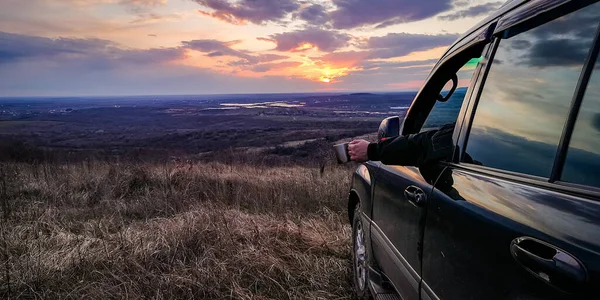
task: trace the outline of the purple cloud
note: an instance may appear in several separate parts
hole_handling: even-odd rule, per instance
[[[330,13],[333,27],[337,29],[347,29],[370,25],[388,26],[394,24],[404,23],[422,20],[434,16],[439,13],[451,9],[451,0],[432,0],[428,1],[416,0],[333,0],[333,2],[338,8]]]
[[[159,48],[139,50],[137,49],[125,49],[121,48],[116,44],[110,41],[98,39],[85,39],[63,38],[52,39],[43,37],[30,36],[0,32],[0,63],[8,63],[15,62],[26,59],[47,59],[76,62],[74,61],[84,62],[90,66],[95,65],[100,66],[104,64],[119,63],[140,63],[145,64],[162,63],[182,58],[185,56],[185,50],[181,48]]]
[[[390,33],[385,36],[377,37],[371,37],[365,44],[361,45],[362,48],[371,49],[370,52],[369,58],[388,58],[404,56],[417,51],[422,51],[438,47],[451,45],[458,37],[458,35],[450,34],[431,35],[402,33]]]
[[[257,60],[262,63],[265,62],[269,62],[278,60],[285,59],[289,58],[289,56],[280,55],[276,54],[261,54],[257,56],[256,55]]]
[[[239,60],[228,63],[231,66],[242,66],[268,62],[288,58],[288,56],[273,54],[261,54],[255,55],[248,51],[244,51],[232,49],[231,46],[239,43],[241,41],[238,40],[226,42],[210,39],[201,40],[183,41],[182,44],[184,48],[195,50],[200,52],[207,53],[206,56],[211,57],[229,56],[239,58]]]
[[[295,11],[301,6],[294,0],[242,0],[238,1],[224,0],[193,0],[202,6],[211,9],[212,12],[201,10],[198,11],[205,15],[213,17],[232,24],[242,24],[246,22],[250,22],[259,25],[269,21],[276,21],[282,19],[290,13]]]
[[[493,2],[491,3],[487,3],[470,7],[466,9],[454,12],[450,14],[444,15],[437,17],[441,20],[451,21],[463,18],[480,16],[481,15],[486,15],[492,12],[497,10],[504,2]]]
[[[236,61],[230,62],[226,65],[236,67],[245,67],[258,64],[259,63],[265,63],[280,60],[290,58],[287,56],[280,55],[274,54],[258,54],[260,55],[253,56],[248,59],[241,59]]]
[[[314,4],[304,8],[298,12],[297,17],[307,22],[312,25],[323,25],[329,21],[329,16],[324,6],[318,4]]]
[[[277,44],[276,50],[283,51],[298,51],[301,46],[308,43],[323,51],[329,52],[347,46],[352,37],[347,34],[329,30],[324,30],[317,28],[309,28],[307,29],[290,32],[274,34],[266,38],[257,38],[260,40],[273,42]]]
[[[208,53],[207,56],[211,57],[224,56],[229,56],[241,58],[247,60],[253,57],[247,53],[230,48],[230,46],[238,43],[241,41],[233,41],[225,42],[212,39],[204,39],[200,40],[184,41],[182,43],[183,47],[201,52]]]
[[[285,62],[273,63],[266,63],[257,65],[249,69],[251,70],[258,73],[266,72],[270,70],[277,69],[281,69],[293,67],[296,67],[302,64],[301,62],[283,61]]]

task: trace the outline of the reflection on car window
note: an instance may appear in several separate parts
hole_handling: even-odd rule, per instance
[[[437,101],[427,118],[421,130],[424,131],[439,128],[445,124],[456,122],[469,85],[475,69],[481,58],[474,58],[468,62],[457,72],[458,84],[456,90],[446,102],[441,102]],[[453,84],[448,83],[442,90],[441,95],[446,96]]]
[[[500,42],[479,101],[466,149],[466,159],[489,167],[545,177],[550,175],[559,142],[576,85],[589,50],[600,18],[600,2]]]
[[[595,67],[587,87],[574,129],[573,133],[567,154],[562,176],[563,181],[593,186],[600,187],[600,61],[596,61]]]

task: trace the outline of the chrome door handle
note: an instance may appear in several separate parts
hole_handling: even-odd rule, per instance
[[[548,243],[529,237],[521,237],[515,239],[511,242],[510,249],[512,256],[528,271],[536,277],[553,286],[561,290],[568,292],[572,292],[578,289],[582,283],[587,282],[587,273],[584,267],[580,261],[570,254]]]
[[[404,191],[404,195],[407,200],[412,204],[417,207],[422,207],[426,204],[426,200],[427,198],[425,192],[420,188],[412,185],[407,187]]]

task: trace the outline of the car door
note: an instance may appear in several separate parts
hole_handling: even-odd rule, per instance
[[[600,13],[600,3],[580,2],[566,2],[541,13],[535,2],[515,12],[528,22],[520,22],[512,14],[499,21],[495,44],[476,101],[471,101],[457,143],[460,161],[450,162],[436,183],[429,200],[424,241],[422,297],[429,299],[598,299],[600,276],[600,205],[598,192],[600,173],[599,127],[600,105],[600,76],[597,62]],[[527,8],[536,13],[528,16]]]
[[[378,265],[404,299],[418,299],[421,269],[421,242],[424,225],[426,208],[426,198],[431,192],[436,178],[443,169],[426,169],[408,166],[396,166],[381,164],[374,189],[372,214],[374,223],[371,228],[371,237],[374,245],[373,253]],[[429,114],[422,131],[432,130],[449,123],[455,123],[468,90],[464,83],[470,83],[476,67],[478,58],[469,61],[460,69],[460,65],[452,72],[445,71],[447,81],[455,73],[461,80],[457,80],[458,86],[451,96],[447,96],[448,90],[444,88],[441,94],[449,97],[448,102],[437,102]],[[480,57],[480,52],[474,56]]]

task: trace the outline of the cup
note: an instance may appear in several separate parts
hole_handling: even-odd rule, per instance
[[[348,144],[350,143],[343,143],[339,144],[333,145],[338,164],[341,164],[346,163],[350,161],[350,157],[348,151]]]

